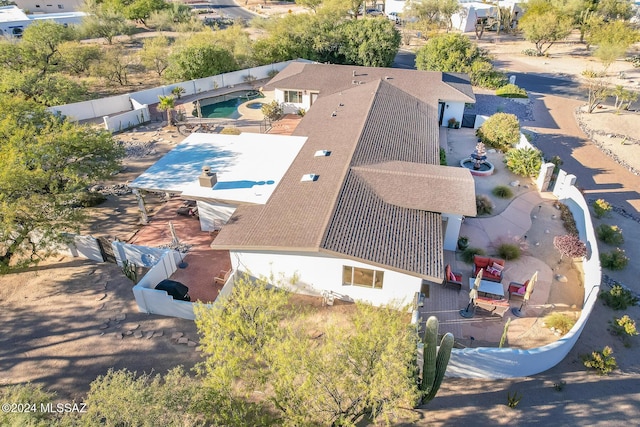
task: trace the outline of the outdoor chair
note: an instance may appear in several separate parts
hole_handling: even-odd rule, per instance
[[[508,289],[508,294],[509,300],[516,299],[523,299],[529,280],[527,280],[524,284],[513,282],[510,283]]]
[[[450,287],[455,289],[459,292],[462,288],[462,273],[453,272],[450,265],[448,263],[445,268],[445,278],[443,283],[444,287]]]
[[[227,270],[229,271],[223,271],[225,270],[220,271],[219,275],[214,278],[214,284],[220,284],[224,285],[227,281],[231,275],[232,269]]]

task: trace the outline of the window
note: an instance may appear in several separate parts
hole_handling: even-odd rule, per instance
[[[382,271],[347,266],[343,266],[343,286],[358,286],[378,289],[382,289],[383,283],[384,272]]]
[[[302,103],[302,92],[300,91],[284,91],[284,102],[295,103]]]
[[[64,9],[64,6],[62,4],[58,4],[58,9]]]

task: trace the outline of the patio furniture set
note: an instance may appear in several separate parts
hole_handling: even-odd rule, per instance
[[[475,309],[479,308],[487,312],[491,315],[495,314],[501,317],[510,309],[509,300],[519,298],[523,300],[529,281],[522,284],[515,282],[511,282],[508,287],[507,294],[508,299],[505,299],[505,294],[502,282],[505,261],[500,259],[475,255],[473,259],[473,268],[471,277],[469,279],[469,290],[473,289],[479,272],[482,270],[481,280],[477,289],[477,295],[473,298],[471,303]],[[444,287],[455,289],[459,291],[462,289],[462,273],[452,271],[451,266],[447,265],[445,268],[445,279],[443,283]]]

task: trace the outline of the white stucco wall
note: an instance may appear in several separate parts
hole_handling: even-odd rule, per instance
[[[203,231],[212,231],[226,223],[236,209],[236,206],[219,203],[201,201],[197,201],[198,213],[202,232]]]
[[[443,243],[443,247],[445,250],[454,251],[457,249],[457,240],[458,240],[463,217],[462,215],[450,214],[446,214],[442,213],[443,220],[447,220],[445,221],[446,227],[444,231]]]
[[[284,276],[285,281],[296,275],[299,282],[312,288],[319,293],[323,291],[329,291],[346,299],[353,300],[365,301],[375,305],[381,305],[394,302],[404,305],[410,303],[421,287],[421,279],[419,278],[369,265],[364,263],[317,253],[287,252],[239,252],[231,251],[230,255],[234,270],[238,269],[247,272],[255,277],[273,277],[278,278]],[[342,285],[342,273],[344,265],[384,271],[383,288],[379,289]]]
[[[284,114],[295,114],[301,109],[308,111],[311,105],[311,95],[308,91],[303,91],[302,99],[302,103],[296,103],[284,102],[284,94],[285,90],[279,89],[275,89],[274,94],[275,100],[282,105]]]
[[[448,120],[453,117],[456,121],[462,122],[462,119],[464,111],[464,102],[454,102],[445,100],[445,108],[443,113],[443,117],[442,126],[448,126]]]

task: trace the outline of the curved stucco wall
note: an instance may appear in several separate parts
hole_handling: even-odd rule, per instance
[[[529,376],[548,370],[560,362],[570,352],[583,330],[591,313],[597,298],[601,281],[601,270],[596,239],[587,203],[582,195],[574,185],[567,186],[563,193],[558,195],[560,201],[567,205],[573,214],[580,234],[580,238],[587,243],[588,251],[587,257],[583,259],[584,281],[585,290],[584,303],[581,315],[574,326],[567,334],[557,341],[541,347],[524,350],[504,348],[477,348],[453,349],[446,376],[466,378],[481,378],[496,379]]]

